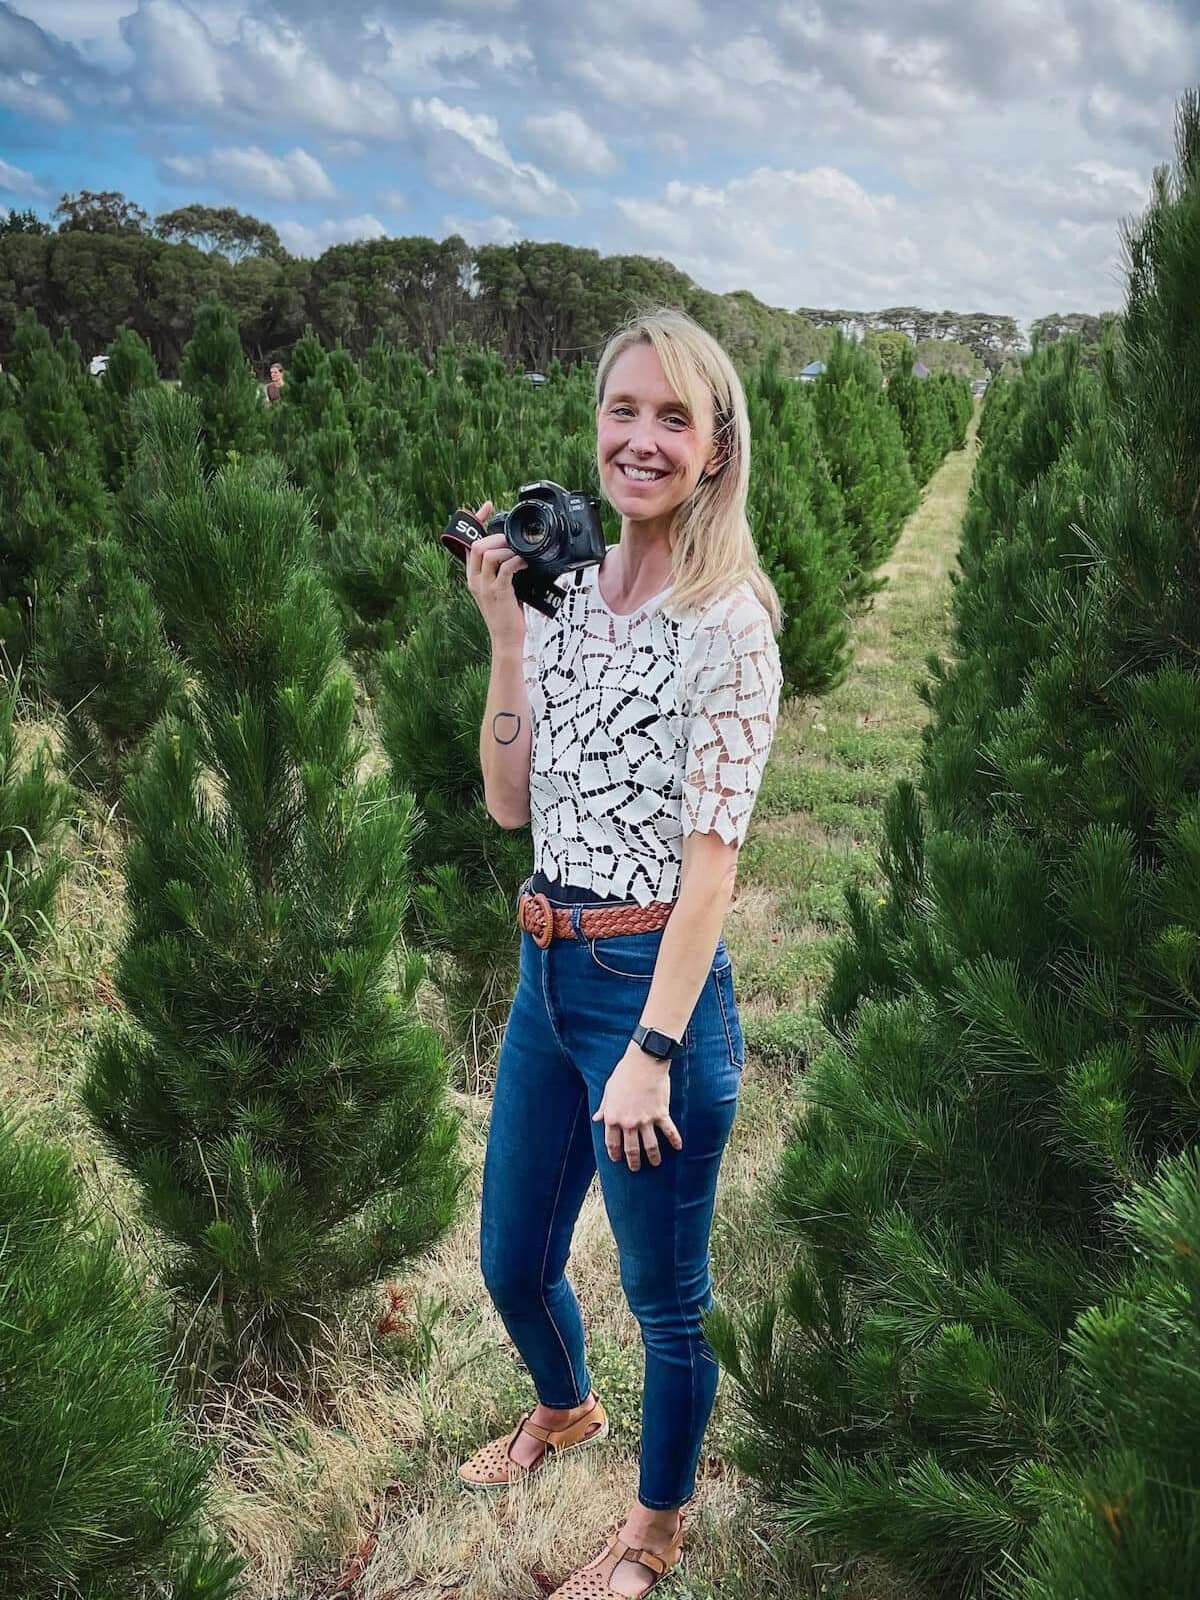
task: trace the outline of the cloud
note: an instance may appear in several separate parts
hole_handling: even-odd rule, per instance
[[[618,169],[619,163],[605,139],[588,125],[579,113],[569,108],[557,112],[526,117],[522,125],[526,145],[549,166],[584,175],[599,178],[610,175]]]
[[[847,174],[829,167],[800,170],[760,168],[721,185],[668,184],[654,197],[622,196],[614,200],[614,227],[622,248],[664,255],[716,292],[747,286],[769,303],[869,310],[899,304],[1004,310],[1029,320],[1052,309],[1109,307],[1120,299],[1116,218],[1125,212],[1136,185],[1134,174],[1102,165],[1073,174],[1060,197],[1074,206],[1075,215],[1065,215],[1044,175],[1041,207],[1028,205],[1029,182],[992,186],[969,172],[943,192],[906,196],[870,191]],[[1014,227],[1013,194],[1021,194],[1019,230]]]
[[[41,197],[45,195],[45,189],[36,182],[31,173],[0,158],[0,192]]]
[[[335,190],[321,163],[298,146],[283,156],[275,156],[257,146],[216,148],[204,156],[179,156],[165,158],[159,165],[168,181],[201,184],[241,194],[252,194],[283,202],[301,202],[333,197]]]
[[[400,189],[392,187],[379,190],[376,197],[379,204],[385,209],[392,212],[401,212],[408,209],[409,202],[407,194]]]
[[[229,146],[200,155],[168,155],[158,165],[168,182],[197,183],[238,194],[263,195],[269,200],[296,202],[303,200],[330,200],[335,189],[321,162],[298,146],[284,155],[271,155],[255,143],[245,149]]]
[[[360,216],[341,219],[327,219],[313,226],[289,220],[276,223],[276,228],[283,243],[292,254],[308,257],[315,257],[334,244],[387,237],[389,231],[381,220],[369,212]]]
[[[487,244],[507,245],[517,242],[523,235],[515,222],[501,215],[494,215],[484,219],[473,219],[452,215],[442,217],[442,237],[457,235],[474,248]]]
[[[498,121],[490,115],[473,113],[435,98],[412,101],[411,118],[423,146],[430,177],[440,188],[527,214],[569,214],[578,210],[574,198],[536,165],[515,160],[500,136]]]
[[[198,13],[178,0],[139,0],[138,9],[121,22],[123,36],[132,56],[129,78],[137,98],[148,111],[160,116],[199,113],[210,120],[308,127],[343,136],[386,137],[401,133],[405,120],[402,101],[367,73],[365,53],[356,66],[339,73],[325,52],[316,50],[306,35],[273,12],[262,18],[249,13],[239,18],[233,38],[220,39]],[[345,48],[357,37],[355,28],[347,24]]]

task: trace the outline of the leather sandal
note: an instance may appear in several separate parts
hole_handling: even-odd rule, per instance
[[[579,1419],[561,1429],[544,1428],[531,1422],[532,1411],[526,1414],[512,1432],[485,1445],[458,1468],[459,1479],[473,1488],[495,1489],[505,1487],[539,1469],[553,1455],[600,1441],[609,1435],[609,1420],[600,1399],[593,1397],[593,1404]],[[512,1445],[523,1431],[543,1444],[544,1450],[531,1466],[525,1466],[512,1459]]]
[[[606,1548],[590,1563],[571,1574],[562,1586],[554,1591],[549,1600],[607,1600],[617,1592],[610,1587],[610,1580],[618,1565],[624,1560],[643,1566],[652,1573],[651,1581],[639,1596],[638,1600],[660,1584],[681,1560],[683,1548],[683,1513],[680,1511],[678,1528],[668,1548],[662,1553],[626,1545],[615,1532],[610,1536]]]

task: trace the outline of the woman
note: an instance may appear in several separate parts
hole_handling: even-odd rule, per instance
[[[644,1336],[645,1373],[639,1495],[609,1546],[556,1592],[560,1598],[648,1593],[682,1553],[682,1505],[692,1495],[703,1435],[716,1393],[717,1365],[700,1323],[711,1301],[709,1242],[718,1169],[736,1107],[744,1048],[721,926],[734,889],[737,859],[773,735],[780,687],[777,596],[759,564],[746,518],[750,436],[742,387],[721,346],[685,315],[667,309],[640,317],[610,339],[597,371],[598,463],[603,493],[622,515],[621,541],[582,576],[553,620],[519,605],[511,584],[524,563],[494,534],[471,547],[468,584],[491,633],[491,679],[480,740],[487,809],[503,827],[533,826],[535,874],[520,895],[521,971],[500,1055],[484,1176],[481,1261],[489,1292],[536,1385],[538,1407],[459,1469],[465,1483],[498,1488],[537,1468],[552,1454],[605,1437],[608,1421],[589,1380],[580,1310],[565,1273],[574,1222],[596,1169],[620,1255],[622,1285]]]

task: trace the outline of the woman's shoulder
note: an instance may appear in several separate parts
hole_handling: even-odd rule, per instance
[[[774,637],[769,613],[748,582],[744,581],[678,612],[683,642],[692,645],[707,644],[713,637],[723,635],[734,641],[750,641],[757,647],[773,647]]]

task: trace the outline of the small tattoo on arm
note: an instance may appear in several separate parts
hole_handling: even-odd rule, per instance
[[[503,745],[508,745],[516,741],[521,731],[522,721],[519,715],[507,712],[497,712],[493,718],[492,730],[495,741]]]

